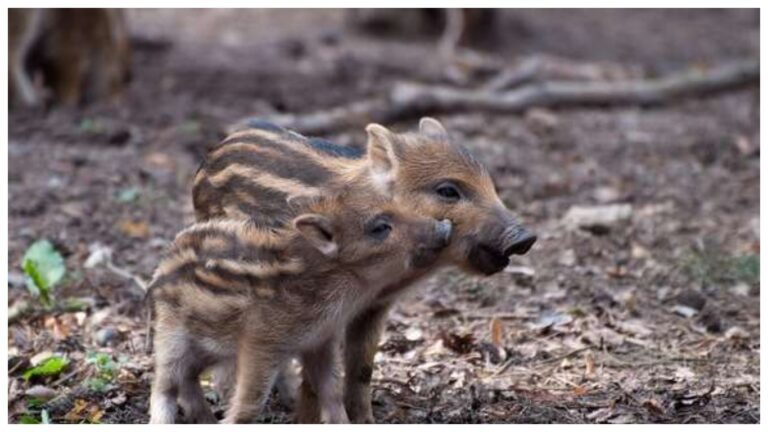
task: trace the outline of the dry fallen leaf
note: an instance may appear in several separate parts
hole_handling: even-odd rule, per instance
[[[69,330],[66,325],[63,325],[62,321],[58,318],[54,316],[45,317],[44,324],[45,327],[52,332],[53,336],[56,341],[60,341],[66,338],[69,334]]]
[[[576,396],[582,396],[586,394],[587,394],[588,390],[583,386],[582,385],[578,385],[573,387],[573,394]]]
[[[585,375],[590,376],[594,375],[595,373],[595,364],[593,356],[591,352],[587,352],[585,355]]]
[[[123,219],[118,223],[118,227],[121,232],[126,235],[130,237],[137,238],[146,238],[149,234],[149,227],[147,223],[142,221],[135,221],[127,219]]]
[[[490,327],[491,339],[492,344],[498,348],[503,347],[504,343],[503,339],[504,331],[503,322],[497,318],[493,318],[490,323]]]
[[[95,404],[92,404],[85,400],[81,399],[76,399],[73,408],[63,417],[67,422],[78,423],[85,421],[92,423],[98,423],[105,413]]]
[[[658,400],[652,398],[643,402],[643,406],[651,412],[658,415],[664,414],[664,410],[661,404]]]
[[[472,351],[474,344],[474,337],[472,333],[468,333],[464,335],[460,335],[453,333],[447,333],[443,332],[440,336],[443,342],[444,346],[459,354],[466,354]]]
[[[442,339],[438,339],[437,341],[425,349],[423,353],[424,355],[429,357],[444,354],[448,352],[445,347],[443,343]]]
[[[174,169],[175,165],[172,158],[168,154],[159,152],[152,152],[144,157],[145,162],[156,167],[169,170]]]
[[[73,407],[64,417],[64,419],[70,422],[78,422],[82,419],[83,415],[82,415],[88,405],[88,401],[81,399],[76,399],[74,403]]]

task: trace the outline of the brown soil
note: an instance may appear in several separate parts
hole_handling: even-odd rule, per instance
[[[534,111],[522,116],[473,112],[438,116],[452,133],[490,166],[504,201],[541,235],[533,250],[503,273],[482,279],[450,269],[437,274],[392,312],[374,375],[374,410],[378,422],[571,422],[759,423],[759,282],[750,270],[759,252],[759,88],[749,88],[662,107]],[[34,312],[10,324],[10,422],[18,422],[24,413],[37,413],[23,393],[34,384],[47,385],[58,396],[44,406],[55,422],[97,421],[112,423],[146,423],[152,358],[144,353],[143,293],[130,281],[82,266],[95,242],[114,249],[114,264],[148,280],[167,241],[192,220],[190,182],[205,150],[222,138],[226,127],[244,116],[323,109],[385,92],[396,79],[428,79],[436,65],[434,39],[375,38],[347,31],[339,11],[141,11],[129,12],[135,42],[134,79],[121,103],[75,110],[17,111],[10,113],[9,171],[9,229],[10,305],[33,300],[19,281],[23,252],[36,239],[49,238],[65,256],[69,277],[56,291],[57,298],[87,297],[91,303],[83,312]],[[502,40],[488,52],[511,60],[517,55],[548,54],[584,61],[621,63],[656,74],[692,64],[708,64],[759,54],[759,20],[757,11],[556,11],[504,11]],[[632,220],[595,232],[568,229],[562,218],[572,205],[632,204]],[[31,357],[46,350],[67,355],[72,361],[62,376],[26,383],[20,376]],[[84,359],[91,351],[126,357],[112,384],[100,393],[81,383],[97,372]],[[263,417],[264,421],[290,422],[290,411],[274,402]],[[362,127],[326,137],[341,143],[361,145]],[[97,346],[95,333],[105,328],[117,330],[117,338],[107,347]],[[136,199],[125,203],[115,198],[131,187],[140,191]],[[401,130],[414,128],[417,118],[390,126]]]

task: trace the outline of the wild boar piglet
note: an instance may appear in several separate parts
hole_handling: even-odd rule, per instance
[[[156,271],[148,293],[155,319],[155,376],[151,400],[151,423],[172,423],[176,421],[177,403],[183,408],[187,422],[215,422],[201,388],[198,375],[210,366],[234,360],[236,371],[235,385],[224,422],[249,422],[259,413],[280,367],[297,355],[304,365],[304,373],[317,393],[323,422],[348,422],[336,369],[338,340],[350,320],[379,296],[385,287],[409,274],[433,265],[450,240],[451,223],[409,213],[389,197],[342,193],[311,200],[302,205],[303,212],[283,228],[270,227],[246,220],[215,220],[196,224],[180,233]]]
[[[375,421],[372,410],[370,381],[374,368],[374,360],[387,313],[396,300],[423,278],[443,265],[454,264],[470,273],[488,275],[503,271],[513,256],[528,253],[537,238],[504,203],[498,194],[489,171],[462,142],[461,135],[451,135],[437,119],[422,118],[417,131],[398,133],[377,124],[370,124],[365,129],[368,136],[365,146],[347,147],[319,138],[306,137],[266,121],[254,119],[242,130],[233,133],[210,151],[194,177],[193,202],[198,221],[224,217],[233,219],[252,218],[278,225],[299,215],[289,203],[292,196],[333,190],[349,185],[360,193],[386,190],[418,214],[440,220],[447,219],[452,222],[453,231],[451,243],[433,265],[417,273],[411,273],[382,291],[378,299],[350,322],[344,338],[345,380],[345,404],[352,423],[371,423]],[[311,386],[302,384],[296,406],[297,422],[314,424],[320,420],[317,398]],[[213,374],[215,387],[223,396],[231,393],[235,374],[233,364],[220,363]],[[278,395],[289,403],[296,392],[291,382],[292,369],[286,368],[285,379],[277,379]]]

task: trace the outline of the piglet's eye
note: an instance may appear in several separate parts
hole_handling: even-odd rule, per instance
[[[388,218],[380,217],[375,219],[370,223],[368,225],[367,230],[367,234],[377,240],[383,240],[387,238],[392,230],[392,226]]]
[[[439,184],[435,188],[435,192],[443,201],[450,202],[458,202],[461,198],[461,194],[458,188],[454,183],[450,182],[444,182]]]

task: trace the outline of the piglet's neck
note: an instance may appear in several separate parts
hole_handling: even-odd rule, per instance
[[[300,275],[304,277],[320,276],[329,272],[334,271],[339,269],[339,263],[334,259],[330,258],[323,254],[309,243],[303,237],[296,233],[291,233],[290,238],[282,251],[282,258],[287,261],[301,261],[303,270]]]

